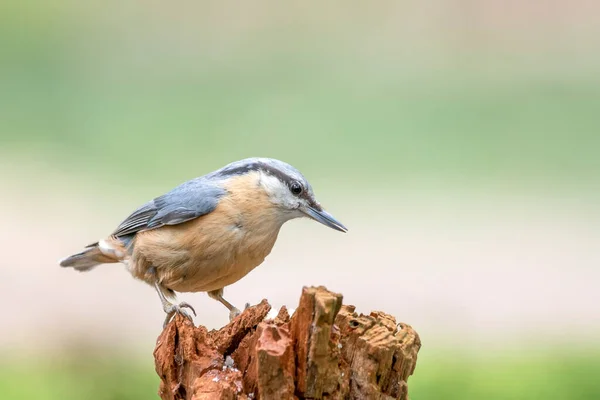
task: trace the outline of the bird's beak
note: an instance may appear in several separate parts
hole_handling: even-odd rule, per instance
[[[300,208],[303,212],[311,218],[333,229],[343,232],[347,232],[348,230],[347,228],[330,214],[324,210],[317,210],[316,208],[309,206],[305,206]]]

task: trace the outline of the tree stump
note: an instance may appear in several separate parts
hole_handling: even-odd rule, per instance
[[[407,324],[399,323],[391,316],[382,312],[372,312],[368,315],[356,314],[354,306],[342,305],[342,296],[321,287],[304,287],[299,305],[291,318],[284,306],[274,319],[265,319],[271,308],[266,300],[248,309],[220,330],[209,331],[203,326],[196,327],[188,320],[179,315],[171,321],[158,338],[154,353],[156,370],[161,380],[159,394],[163,400],[187,399],[191,400],[244,399],[284,400],[289,399],[408,399],[407,380],[414,370],[421,343],[418,334]]]

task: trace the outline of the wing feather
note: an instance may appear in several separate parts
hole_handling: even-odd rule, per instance
[[[176,225],[194,219],[211,212],[216,208],[220,198],[226,192],[217,183],[201,178],[196,178],[177,187],[167,193],[148,202],[136,210],[122,222],[112,234],[116,237],[122,237],[146,230],[155,229],[167,225]]]

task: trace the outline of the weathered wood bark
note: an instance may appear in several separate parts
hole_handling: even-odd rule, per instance
[[[154,351],[156,370],[161,379],[159,394],[163,400],[186,399],[263,399],[267,400],[304,399],[408,399],[407,379],[413,373],[421,344],[417,333],[408,325],[396,322],[393,317],[382,312],[373,312],[368,315],[356,314],[354,306],[342,306],[342,296],[328,291],[323,287],[304,288],[297,310],[291,318],[284,306],[275,319],[264,320],[271,308],[266,300],[248,309],[222,329],[210,332],[202,326],[196,327],[179,315],[167,326],[159,337]]]

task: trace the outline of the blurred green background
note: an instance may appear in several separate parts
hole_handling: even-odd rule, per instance
[[[0,323],[0,397],[8,399],[155,399],[158,386],[151,354],[163,317],[153,290],[128,277],[121,267],[107,266],[85,275],[59,269],[56,260],[107,234],[136,206],[182,182],[248,156],[278,157],[299,168],[310,179],[321,202],[351,229],[348,235],[339,235],[307,222],[289,223],[266,263],[226,292],[235,304],[268,298],[274,306],[295,306],[302,285],[324,284],[364,312],[380,308],[415,326],[424,343],[409,388],[412,399],[600,399],[600,295],[596,285],[600,280],[600,25],[596,24],[600,5],[581,0],[546,2],[443,1],[288,3],[269,1],[247,3],[187,2],[52,2],[7,0],[0,5],[0,210],[3,257],[0,263],[1,298],[5,314]],[[226,313],[202,294],[180,296],[202,310],[195,321],[216,329],[226,322]]]

